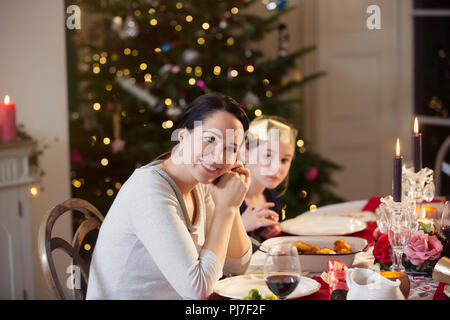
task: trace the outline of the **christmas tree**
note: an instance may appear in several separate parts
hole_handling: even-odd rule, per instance
[[[146,164],[172,147],[171,132],[184,108],[197,96],[213,91],[218,91],[240,102],[251,120],[263,114],[280,116],[295,120],[302,106],[300,99],[286,98],[286,94],[323,75],[319,72],[304,76],[296,63],[302,56],[314,50],[314,45],[292,52],[287,50],[288,28],[280,19],[290,9],[285,1],[262,1],[272,13],[266,19],[253,14],[248,9],[256,0],[211,1],[201,0],[141,0],[127,1],[105,0],[81,0],[76,3],[84,14],[82,30],[67,31],[69,61],[75,61],[73,69],[69,69],[71,159],[73,196],[88,200],[106,214],[116,194],[135,168]],[[289,179],[289,188],[281,200],[288,218],[308,210],[311,205],[322,205],[341,201],[330,190],[332,173],[340,167],[310,151],[307,143],[302,138],[301,123],[295,123],[300,130],[298,146]],[[278,57],[268,58],[253,44],[272,31],[278,32]]]

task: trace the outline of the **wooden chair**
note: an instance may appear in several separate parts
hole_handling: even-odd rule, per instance
[[[442,191],[441,187],[442,181],[442,166],[444,162],[447,153],[450,149],[450,136],[448,136],[444,142],[442,144],[437,154],[435,162],[434,171],[434,180],[435,186],[436,196],[442,196]]]
[[[77,279],[79,284],[82,279],[87,287],[89,272],[89,265],[90,261],[88,261],[80,255],[80,248],[87,234],[95,229],[99,229],[104,219],[103,215],[91,204],[85,200],[73,198],[65,201],[52,208],[46,215],[40,226],[38,238],[38,247],[41,267],[48,283],[59,299],[68,300],[74,299],[69,293],[71,291],[76,300],[81,300],[85,299],[86,292],[79,286],[71,286],[74,288],[68,288],[66,279],[61,283],[56,271],[53,255],[53,251],[57,249],[61,249],[72,258],[72,265],[77,266],[71,269],[80,271],[77,275],[81,275],[81,279]],[[71,243],[59,237],[52,237],[52,230],[57,219],[65,213],[72,210],[83,213],[85,219],[79,226],[76,231]]]

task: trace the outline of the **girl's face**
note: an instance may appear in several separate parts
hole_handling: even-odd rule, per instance
[[[288,175],[294,154],[295,148],[289,144],[276,141],[260,141],[259,146],[249,149],[248,154],[249,158],[246,159],[246,167],[250,170],[252,182],[254,181],[270,189],[276,188]],[[257,161],[248,161],[253,159]]]
[[[210,183],[233,167],[236,162],[238,149],[244,138],[244,131],[243,126],[239,120],[229,112],[223,111],[216,111],[199,124],[192,130],[182,130],[179,135],[181,142],[184,155],[185,163],[193,176],[198,182],[206,184]]]

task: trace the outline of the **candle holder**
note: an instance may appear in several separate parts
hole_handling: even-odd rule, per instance
[[[422,205],[423,201],[432,201],[434,197],[435,193],[435,187],[433,179],[433,170],[427,168],[423,168],[416,173],[412,167],[411,168],[407,168],[402,171],[402,183],[403,197],[410,199],[414,204],[414,209],[412,213],[411,220],[413,231],[417,231],[419,227],[418,220],[425,217],[422,216]]]
[[[392,248],[394,260],[390,269],[390,271],[397,272],[404,272],[405,269],[402,263],[402,258],[404,250],[409,244],[413,230],[411,217],[414,210],[414,202],[409,198],[405,198],[400,202],[395,202],[392,196],[389,196],[381,198],[380,213],[378,220],[378,226],[381,233],[388,233],[389,242]]]

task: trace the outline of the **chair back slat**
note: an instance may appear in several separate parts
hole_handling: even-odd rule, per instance
[[[434,175],[435,191],[435,195],[437,196],[441,196],[443,195],[442,186],[442,172],[443,174],[442,167],[446,156],[450,149],[450,136],[448,136],[444,141],[440,147],[436,156],[434,168]]]
[[[87,286],[89,271],[89,262],[80,255],[80,249],[84,239],[88,233],[96,229],[99,229],[104,219],[103,215],[91,204],[85,200],[74,198],[65,201],[57,205],[48,211],[41,224],[39,231],[38,247],[41,266],[48,283],[55,293],[58,298],[65,300],[69,300],[73,299],[68,293],[65,287],[71,291],[76,300],[81,300],[85,298],[85,293],[78,285],[82,278]],[[74,210],[83,213],[86,220],[81,223],[72,239],[68,241],[59,237],[52,237],[52,231],[57,219],[67,212]],[[80,276],[80,279],[74,279],[76,285],[69,286],[67,281],[64,288],[57,274],[55,264],[53,257],[53,252],[58,249],[62,249],[71,258],[73,269],[79,268],[80,274],[74,274],[75,277]]]

